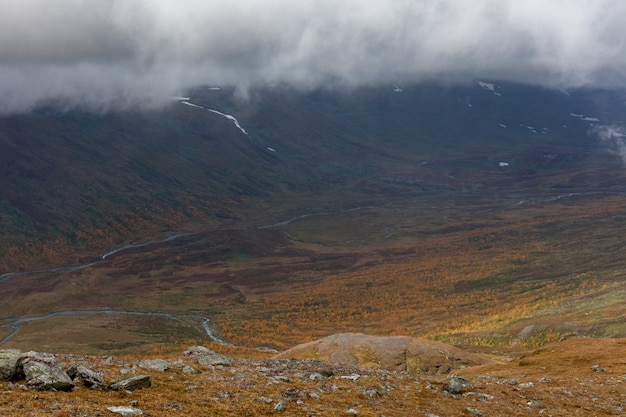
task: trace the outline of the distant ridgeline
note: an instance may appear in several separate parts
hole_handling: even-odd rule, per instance
[[[561,165],[584,163],[590,152],[617,153],[624,149],[622,127],[624,92],[580,90],[566,92],[479,79],[471,85],[443,86],[432,84],[373,87],[347,91],[322,90],[305,93],[282,88],[254,91],[249,101],[235,100],[232,89],[197,88],[160,111],[97,114],[45,107],[30,114],[0,117],[0,273],[80,264],[93,257],[129,243],[154,239],[178,231],[194,231],[235,224],[257,227],[305,214],[317,206],[334,210],[382,202],[400,196],[407,198],[467,186],[456,179],[454,170],[465,163],[488,168],[519,170],[547,169],[548,160]],[[437,160],[441,178],[433,170],[413,181],[408,178]],[[518,155],[526,155],[530,165],[518,166],[514,161]],[[493,184],[485,193],[502,191]],[[622,162],[614,157],[615,168]]]

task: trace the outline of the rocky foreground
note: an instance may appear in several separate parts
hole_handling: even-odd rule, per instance
[[[146,358],[122,358],[67,355],[10,350],[0,351],[0,415],[15,416],[253,416],[259,415],[322,416],[358,415],[363,416],[587,416],[624,415],[626,411],[626,339],[573,338],[549,345],[521,357],[507,359],[467,353],[460,349],[430,341],[406,338],[383,338],[350,334],[332,336],[268,358],[241,358],[235,348],[228,356],[201,346],[194,346],[177,355]]]

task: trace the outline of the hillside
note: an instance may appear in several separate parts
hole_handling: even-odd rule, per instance
[[[513,84],[479,81],[467,86],[422,85],[304,93],[286,88],[255,91],[247,102],[236,99],[230,90],[198,88],[161,111],[99,114],[43,108],[31,114],[0,118],[1,216],[0,339],[2,348],[36,346],[49,351],[94,354],[144,351],[183,339],[219,340],[239,345],[282,349],[341,331],[431,338],[461,345],[532,349],[566,335],[624,337],[622,212],[625,200],[622,136],[623,92],[586,90],[563,92]]]
[[[182,230],[209,229],[229,220],[259,226],[308,213],[385,203],[392,199],[425,198],[447,199],[452,193],[475,205],[472,188],[496,203],[511,186],[522,198],[535,197],[552,188],[566,192],[607,191],[622,177],[616,172],[619,162],[602,154],[613,149],[611,144],[601,144],[587,132],[591,123],[571,114],[588,115],[615,123],[620,93],[592,92],[563,93],[513,85],[493,85],[499,95],[477,84],[466,87],[416,86],[397,92],[390,89],[371,88],[348,92],[317,92],[305,94],[289,90],[262,90],[245,103],[234,99],[230,90],[197,89],[160,112],[125,112],[100,115],[46,108],[27,115],[0,118],[2,242],[0,265],[4,272],[76,264],[76,253],[97,255],[119,246]],[[497,165],[502,160],[511,164],[505,176]],[[226,117],[233,113],[243,130]]]
[[[26,381],[0,382],[3,395],[0,401],[0,411],[3,415],[40,416],[62,416],[133,415],[137,413],[154,417],[174,415],[223,416],[272,415],[307,416],[313,415],[406,416],[517,416],[540,415],[563,416],[611,416],[624,414],[625,380],[624,339],[596,339],[573,338],[550,344],[524,356],[503,358],[485,365],[457,369],[453,374],[418,374],[319,361],[274,359],[257,353],[216,347],[234,358],[229,359],[230,365],[203,365],[194,360],[193,355],[183,354],[184,346],[175,351],[154,353],[141,357],[91,357],[72,355],[57,355],[64,366],[80,363],[100,373],[106,382],[140,375],[150,377],[150,387],[131,391],[117,391],[85,388],[80,382],[72,392],[34,391],[26,387]]]

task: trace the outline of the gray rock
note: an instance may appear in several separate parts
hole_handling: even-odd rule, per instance
[[[74,388],[74,384],[69,376],[64,372],[59,361],[54,354],[30,351],[23,354],[17,366],[17,375],[23,376],[26,381],[28,386],[41,390],[46,390],[69,391]]]
[[[374,387],[367,387],[362,390],[363,395],[368,398],[374,398],[382,396],[382,394]]]
[[[105,389],[106,385],[103,376],[101,372],[94,371],[86,367],[81,364],[73,364],[67,371],[68,376],[76,383],[77,382],[82,383],[86,387],[96,389]]]
[[[591,366],[591,370],[594,372],[604,372],[604,369],[600,367],[602,366],[596,364]]]
[[[121,415],[124,417],[128,417],[138,415],[143,415],[143,412],[139,409],[133,407],[125,406],[111,406],[106,409],[110,411]]]
[[[204,366],[216,366],[220,365],[225,366],[231,366],[231,359],[224,355],[219,354],[205,347],[201,346],[193,346],[188,349],[184,352],[185,356],[188,356],[192,359],[197,363]]]
[[[285,410],[286,406],[286,402],[284,401],[278,401],[280,402],[276,403],[273,409],[275,411],[281,411]]]
[[[197,374],[202,373],[198,370],[197,370],[190,366],[185,366],[181,368],[181,371],[186,375]]]
[[[449,376],[447,381],[448,383],[448,390],[450,393],[457,394],[466,389],[473,388],[473,385],[463,377],[456,375]]]
[[[471,407],[467,407],[466,410],[473,415],[478,416],[476,417],[480,417],[483,415],[478,409]]]
[[[151,386],[151,381],[149,376],[145,375],[138,375],[132,377],[120,379],[113,382],[109,385],[109,388],[117,391],[122,390],[126,390],[131,391],[143,388],[147,388]]]
[[[193,346],[189,348],[184,352],[185,357],[186,356],[191,356],[199,354],[201,355],[204,354],[215,354],[215,352],[203,346]]]
[[[17,365],[21,356],[21,352],[18,350],[14,350],[0,350],[0,380],[3,380],[7,381],[13,378],[17,370]]]
[[[145,360],[138,362],[138,366],[145,369],[152,369],[161,371],[165,371],[171,368],[170,364],[166,361],[162,359],[155,359],[151,360]]]
[[[208,366],[216,366],[220,365],[225,366],[230,366],[232,362],[230,358],[224,355],[218,354],[216,353],[212,355],[204,355],[198,356],[194,358],[195,362],[201,365]]]

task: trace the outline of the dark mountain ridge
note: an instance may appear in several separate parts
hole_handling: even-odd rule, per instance
[[[601,143],[588,132],[592,124],[621,122],[624,92],[581,90],[567,93],[520,85],[479,81],[469,86],[416,85],[400,89],[371,87],[348,91],[321,90],[307,93],[286,89],[255,90],[247,102],[235,99],[232,91],[201,88],[189,92],[189,100],[172,100],[172,105],[160,111],[99,114],[43,108],[30,114],[0,118],[0,176],[2,231],[0,266],[6,272],[67,264],[75,253],[98,254],[116,246],[175,231],[209,228],[226,221],[270,223],[319,208],[359,206],[382,200],[480,187],[483,193],[501,194],[503,189],[522,188],[529,192],[552,187],[574,192],[591,185],[611,189],[622,177],[619,158],[609,155],[611,144]],[[510,163],[514,175],[500,175],[498,162]],[[563,171],[571,172],[568,182],[563,183]],[[437,169],[428,166],[437,159]],[[486,176],[486,168],[495,172]]]

